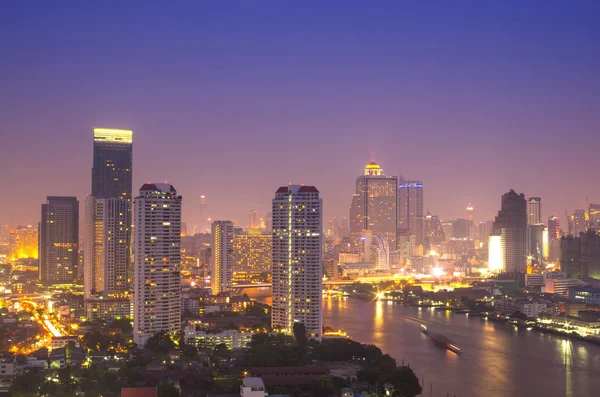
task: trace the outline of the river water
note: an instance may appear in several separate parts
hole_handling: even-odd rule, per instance
[[[323,299],[323,325],[338,329],[344,329],[352,339],[365,343],[375,344],[398,361],[410,365],[422,381],[424,397],[456,396],[461,397],[479,396],[488,397],[575,397],[600,396],[600,347],[585,342],[571,341],[559,336],[541,333],[534,330],[518,329],[513,325],[487,321],[480,318],[423,308],[413,308],[389,302],[372,302],[355,299],[331,297]],[[430,330],[446,335],[462,349],[461,356],[438,347],[421,332],[421,324],[426,324]]]

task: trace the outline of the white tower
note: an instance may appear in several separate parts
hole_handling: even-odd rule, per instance
[[[319,191],[313,186],[290,185],[278,188],[272,203],[273,234],[272,253],[273,304],[272,311],[272,326],[291,335],[295,321],[303,323],[309,337],[321,340],[322,334],[321,298],[322,294],[322,201],[319,197]]]
[[[173,332],[181,329],[181,291],[180,280],[181,244],[181,199],[172,185],[158,183],[143,185],[134,201],[134,267],[135,278],[134,287],[134,342],[143,346],[150,336],[160,331]]]

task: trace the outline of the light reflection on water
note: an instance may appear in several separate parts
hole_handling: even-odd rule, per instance
[[[595,396],[600,388],[600,347],[584,342],[566,340],[562,337],[516,328],[512,325],[492,322],[475,317],[424,308],[413,308],[387,302],[362,301],[354,299],[323,298],[323,325],[346,330],[350,337],[361,342],[375,344],[401,362],[409,364],[423,382],[423,397],[468,396],[502,397],[523,396],[566,397]],[[463,350],[460,356],[437,347],[422,333],[420,324],[425,324],[453,340]]]

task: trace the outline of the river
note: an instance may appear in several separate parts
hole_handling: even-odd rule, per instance
[[[352,339],[365,343],[375,344],[398,361],[410,365],[422,381],[424,397],[454,396],[459,397],[516,397],[520,396],[567,397],[600,396],[600,347],[585,342],[571,341],[563,337],[517,328],[510,324],[490,322],[480,318],[429,309],[409,307],[390,302],[372,302],[355,299],[331,297],[323,299],[323,325],[338,329],[344,329]],[[438,348],[421,331],[421,323],[427,324],[430,330],[444,334],[454,341],[463,351],[460,355]],[[255,295],[249,290],[249,295]]]

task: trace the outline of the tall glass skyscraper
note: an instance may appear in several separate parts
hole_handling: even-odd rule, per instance
[[[423,193],[423,183],[419,181],[412,181],[400,179],[398,189],[398,232],[401,234],[415,235],[415,245],[424,245],[424,216]]]
[[[124,198],[131,203],[132,195],[132,131],[119,129],[95,128],[94,133],[93,159],[92,178],[92,196],[105,198],[110,197]]]
[[[392,250],[396,252],[397,216],[397,194],[398,176],[385,176],[380,166],[374,162],[370,162],[365,168],[364,174],[358,177],[356,183],[356,192],[353,196],[350,211],[350,234],[351,250],[359,253],[363,234],[367,231],[384,236]]]
[[[523,194],[518,194],[512,189],[502,196],[501,208],[494,221],[493,229],[489,238],[489,265],[491,270],[500,271],[504,271],[510,273],[525,273],[527,266],[527,223],[528,219],[527,202]]]

